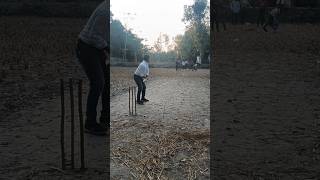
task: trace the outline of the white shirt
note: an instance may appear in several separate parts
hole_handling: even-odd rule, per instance
[[[83,30],[79,33],[79,38],[86,43],[98,49],[103,49],[107,47],[108,43],[109,29],[110,25],[109,20],[109,16],[110,16],[108,7],[106,1],[103,1],[95,10],[90,17],[88,21]]]
[[[149,76],[149,66],[148,64],[144,59],[139,65],[134,74],[140,76],[140,77],[144,77]]]
[[[197,58],[196,63],[201,64],[201,61],[200,56],[197,56]]]

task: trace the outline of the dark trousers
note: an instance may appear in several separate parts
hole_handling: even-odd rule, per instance
[[[238,24],[239,22],[239,18],[240,14],[238,13],[232,13],[232,24]]]
[[[274,31],[278,29],[279,23],[276,17],[274,17],[270,15],[269,14],[266,22],[263,27],[264,30],[267,31],[266,27],[267,29],[267,26],[273,27],[272,28]]]
[[[134,79],[138,87],[137,97],[137,101],[141,101],[141,99],[144,99],[145,98],[146,88],[144,81],[143,83],[143,78],[137,75],[134,75]],[[140,97],[141,94],[142,92],[142,98],[140,99],[141,95]]]
[[[102,110],[101,115],[107,115],[109,108],[109,89],[106,82],[109,82],[109,65],[108,68],[105,62],[106,58],[104,52],[85,43],[80,40],[79,39],[77,47],[77,55],[80,62],[89,80],[90,84],[90,88],[89,93],[87,98],[86,111],[87,120],[86,123],[92,124],[96,123],[97,110],[96,110],[99,98],[101,95],[102,101]]]
[[[257,26],[261,26],[259,25],[263,26],[265,22],[265,12],[266,12],[265,8],[259,8],[259,10],[257,20]]]
[[[242,23],[243,25],[246,21],[247,19],[246,15],[247,17],[247,9],[246,8],[242,8],[240,12],[241,25]]]

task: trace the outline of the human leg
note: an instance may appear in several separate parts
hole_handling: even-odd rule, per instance
[[[146,86],[144,82],[142,80],[142,100],[146,100],[145,96],[146,92]]]
[[[104,75],[105,82],[104,85],[103,90],[101,96],[102,108],[100,118],[100,123],[103,124],[109,125],[110,117],[109,119],[110,99],[110,90],[107,85],[110,81],[110,77],[109,75],[110,69],[110,65],[106,65],[104,60],[101,61],[103,62],[101,62]]]
[[[99,98],[105,84],[104,79],[104,75],[103,70],[99,61],[100,61],[101,57],[101,52],[98,50],[82,42],[79,42],[78,45],[79,56],[79,60],[89,80],[90,86],[89,94],[88,94],[86,106],[86,119],[85,124],[86,130],[91,132],[92,133],[97,135],[101,135],[105,133],[104,131],[105,129],[96,122],[96,118],[97,114],[96,108],[98,103]]]
[[[143,87],[143,82],[142,78],[136,75],[134,75],[134,79],[138,87],[137,98],[137,103],[140,104],[138,103],[142,102],[140,96],[141,98],[141,94]]]

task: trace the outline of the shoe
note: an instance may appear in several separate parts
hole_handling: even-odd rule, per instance
[[[142,105],[144,105],[144,102],[142,101],[137,101],[137,104]]]
[[[265,32],[269,32],[268,31],[264,26],[263,29]]]
[[[141,100],[141,101],[146,102],[150,101],[149,100],[145,98],[144,98],[142,99]]]
[[[97,123],[93,124],[85,124],[85,132],[91,134],[95,135],[102,136],[106,135],[106,128],[105,128],[101,125]]]

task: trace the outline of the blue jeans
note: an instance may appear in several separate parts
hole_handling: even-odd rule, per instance
[[[108,113],[110,108],[109,103],[110,98],[109,95],[109,89],[106,84],[110,81],[109,72],[110,71],[105,62],[106,57],[103,51],[89,45],[80,40],[79,39],[77,47],[77,55],[80,62],[89,80],[90,84],[90,88],[89,93],[87,99],[86,110],[86,114],[87,118],[86,123],[92,124],[96,123],[97,112],[96,110],[99,99],[101,95],[102,101],[102,113],[101,111],[102,116],[106,116]]]
[[[142,101],[140,100],[146,98],[145,97],[146,87],[144,81],[143,83],[143,78],[137,75],[134,75],[134,79],[138,87],[137,97],[137,101]],[[140,96],[142,92],[142,98],[140,99]]]

